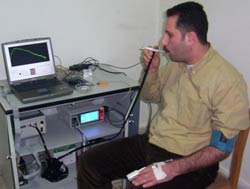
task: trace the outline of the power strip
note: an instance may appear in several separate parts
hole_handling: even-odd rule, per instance
[[[36,112],[29,113],[25,113],[20,115],[20,122],[21,134],[21,138],[25,138],[39,135],[39,134],[35,128],[33,127],[37,127],[40,131],[42,134],[46,133],[46,119],[45,115],[41,112],[40,111],[36,111]]]

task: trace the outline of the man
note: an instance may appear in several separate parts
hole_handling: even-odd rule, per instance
[[[142,96],[145,101],[159,103],[159,110],[151,123],[148,137],[144,135],[112,142],[88,151],[79,159],[78,174],[78,188],[111,188],[111,180],[118,178],[124,178],[129,173],[135,170],[139,170],[137,176],[131,180],[131,187],[138,188],[169,189],[204,189],[214,181],[218,170],[218,162],[226,158],[231,152],[236,138],[239,131],[248,127],[249,123],[248,112],[248,100],[246,83],[238,71],[214,50],[207,40],[208,21],[202,6],[194,2],[186,2],[167,10],[167,18],[162,43],[164,50],[168,53],[171,60],[166,66],[159,67],[160,63],[159,53],[154,54],[149,50],[143,50],[143,60],[146,67],[152,57],[152,61],[145,84],[142,91]]]

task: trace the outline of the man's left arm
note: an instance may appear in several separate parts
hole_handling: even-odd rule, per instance
[[[198,170],[199,169],[207,167],[211,165],[227,158],[230,154],[229,152],[222,151],[212,146],[208,146],[188,156],[178,159],[174,161],[170,164],[166,164],[166,172],[170,172],[169,173],[167,177],[171,177],[171,172],[172,170],[173,177],[187,173]],[[164,166],[163,169],[164,171]]]
[[[145,188],[161,183],[166,182],[173,179],[174,177],[200,169],[211,165],[224,159],[228,157],[230,153],[222,151],[212,146],[208,146],[188,156],[174,160],[165,164],[161,166],[163,172],[167,175],[165,178],[158,180],[156,178],[151,165],[142,170],[139,174],[137,178],[132,181],[136,186],[141,185]]]

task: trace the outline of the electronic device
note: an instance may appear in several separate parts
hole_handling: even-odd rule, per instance
[[[12,90],[15,94],[23,103],[32,102],[45,99],[71,94],[73,91],[68,85],[62,82],[57,79],[53,54],[52,48],[51,39],[47,37],[48,38],[41,38],[22,40],[4,43],[2,45],[6,73],[8,82]]]
[[[72,71],[80,71],[86,69],[90,69],[88,68],[94,64],[86,63],[82,64],[84,63],[79,63],[81,64],[77,64],[70,66],[69,65],[69,69]]]
[[[36,39],[22,40],[5,43],[2,44],[3,52],[4,57],[7,70],[7,76],[10,84],[15,84],[15,82],[22,82],[29,79],[34,78],[42,77],[53,76],[55,72],[55,68],[53,58],[52,50],[52,46],[51,42],[49,38],[39,38],[41,39]]]
[[[46,133],[46,118],[44,114],[42,112],[38,111],[34,111],[32,112],[27,112],[20,114],[20,124],[21,132],[20,134],[21,138],[25,138],[39,135],[39,134],[35,128],[33,127],[37,127],[42,134]]]
[[[55,158],[49,157],[50,158],[46,159],[46,164],[42,171],[41,177],[46,179],[51,182],[57,182],[67,177],[69,173],[68,167],[62,162]]]
[[[88,81],[82,78],[84,77],[77,75],[70,75],[66,77],[65,80],[67,83],[74,86],[78,84],[79,84],[93,85],[91,86],[95,85],[93,84]]]
[[[102,106],[97,106],[93,105],[87,106],[79,105],[75,105],[73,106],[63,107],[59,109],[59,111],[62,117],[70,127],[75,127],[77,128],[81,126],[85,126],[90,124],[104,121],[104,107]]]
[[[29,180],[33,178],[39,174],[41,170],[40,162],[39,161],[34,154],[31,154],[27,155],[20,157],[20,159],[18,163],[19,182],[20,187],[21,186],[27,184]]]

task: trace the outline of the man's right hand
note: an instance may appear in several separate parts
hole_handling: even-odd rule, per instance
[[[154,73],[158,70],[160,63],[160,53],[156,52],[155,52],[152,62],[149,69],[149,73]],[[152,51],[147,49],[143,49],[143,62],[145,66],[146,67],[147,67],[153,55],[153,52]],[[153,48],[158,48],[157,46]]]

